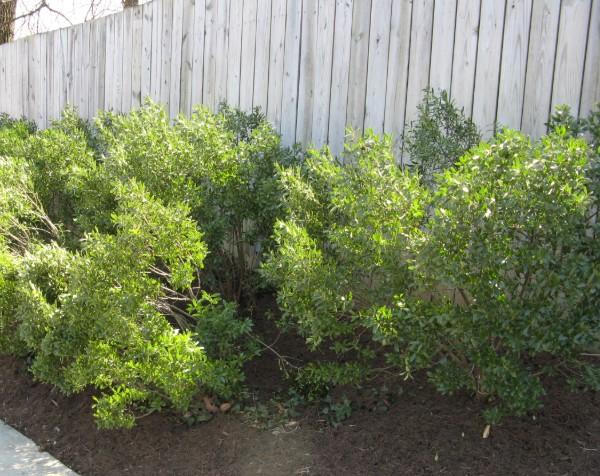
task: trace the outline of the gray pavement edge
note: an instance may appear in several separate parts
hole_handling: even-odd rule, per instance
[[[42,451],[34,442],[0,420],[0,475],[5,476],[77,476],[77,474],[47,453]]]

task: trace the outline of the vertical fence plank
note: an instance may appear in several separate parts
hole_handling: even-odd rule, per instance
[[[106,29],[105,72],[104,85],[104,110],[111,110],[113,106],[112,92],[113,86],[115,57],[114,52],[115,45],[114,38],[114,15],[112,15],[108,17],[107,16]]]
[[[151,76],[150,92],[151,98],[155,101],[160,101],[161,95],[161,88],[162,50],[162,23],[163,19],[162,14],[163,0],[155,0],[151,3],[152,7],[152,41]]]
[[[274,126],[276,130],[280,131],[283,82],[284,68],[285,36],[286,14],[287,0],[277,0],[273,2],[271,13],[271,29],[269,53],[269,75],[267,105],[267,116]],[[232,82],[231,75],[227,79]],[[230,43],[233,38],[230,35]]]
[[[7,52],[7,70],[6,83],[8,90],[7,102],[4,105],[0,104],[0,113],[4,110],[13,117],[19,117],[20,113],[19,69],[18,67],[17,44],[12,44],[6,48]]]
[[[60,61],[61,75],[60,102],[60,110],[62,111],[66,106],[68,99],[69,84],[71,77],[69,48],[70,42],[70,35],[68,29],[60,30]]]
[[[122,102],[124,91],[124,72],[127,68],[124,64],[125,34],[125,20],[123,15],[117,14],[115,17],[115,50],[113,53],[115,56],[115,77],[113,95],[113,108],[118,112],[122,110]]]
[[[192,74],[192,90],[191,94],[192,102],[192,107],[202,103],[203,87],[204,50],[205,33],[205,0],[196,0],[194,12],[194,32],[193,51]]]
[[[1,102],[0,113],[6,113],[12,116],[15,116],[14,109],[13,99],[14,93],[14,84],[12,76],[13,67],[12,60],[12,53],[13,49],[10,44],[0,45],[0,100]]]
[[[381,79],[386,77],[389,58],[390,34],[390,21],[392,5],[391,0],[372,0],[373,4],[371,17],[367,83],[366,87],[365,128],[372,128],[376,134],[380,134],[384,131],[386,89],[386,83]]]
[[[586,117],[592,108],[600,102],[600,0],[594,0],[591,12],[590,23],[587,45],[587,50],[580,108],[579,107],[580,116]]]
[[[282,140],[285,145],[292,145],[296,139],[295,133],[297,116],[298,86],[300,51],[301,24],[302,6],[302,0],[288,0],[287,6],[285,44],[284,63],[283,93],[282,100],[282,117],[281,130]]]
[[[409,64],[412,9],[412,2],[408,0],[393,1],[392,7],[390,45],[390,62],[388,66],[386,96],[386,107],[384,125],[384,132],[393,136],[395,153],[399,158],[404,127]]]
[[[479,38],[473,101],[473,111],[472,116],[474,121],[481,129],[484,137],[489,137],[494,133],[495,127],[502,46],[504,26],[505,2],[496,0],[482,0],[480,16]]]
[[[13,43],[0,48],[5,50],[6,73],[5,78],[6,96],[0,96],[7,99],[6,103],[0,106],[0,114],[3,110],[14,117],[19,117],[19,99],[20,95],[18,90],[19,86],[17,54],[17,47]]]
[[[79,82],[79,88],[77,100],[77,108],[82,118],[89,118],[88,103],[88,99],[90,92],[91,59],[90,52],[91,22],[88,22],[81,25],[81,43],[80,47],[81,67]]]
[[[350,55],[349,72],[349,86],[346,119],[347,124],[359,131],[363,130],[365,110],[367,72],[370,22],[371,10],[371,0],[359,0],[354,3],[352,27],[352,39]]]
[[[71,87],[69,91],[68,102],[71,106],[78,107],[79,105],[79,98],[81,87],[82,59],[82,41],[80,24],[70,30],[69,46],[71,62],[71,71],[72,75],[70,83]]]
[[[229,42],[227,60],[227,94],[226,99],[228,104],[235,107],[239,107],[240,95],[240,76],[241,64],[242,42],[243,14],[243,0],[231,0],[231,5],[229,11]]]
[[[254,74],[253,107],[259,107],[266,112],[267,106],[269,75],[269,52],[271,21],[271,0],[258,0],[257,9],[256,28],[257,32],[256,37]]]
[[[53,101],[54,61],[54,44],[55,32],[49,32],[44,35],[46,42],[46,62],[47,80],[44,86],[45,88],[46,112],[48,121],[56,120],[56,110]]]
[[[327,143],[330,108],[332,62],[334,51],[334,37],[333,33],[335,22],[335,2],[328,0],[319,0],[318,13],[315,74],[313,90],[314,90],[314,98],[311,139],[315,146],[321,147]]]
[[[521,122],[528,48],[529,30],[532,6],[531,0],[510,0],[506,10],[499,89],[497,112],[497,121],[499,125],[518,128]]]
[[[432,39],[432,45],[430,75],[430,86],[437,91],[441,90],[450,91],[451,87],[454,50],[454,41],[455,35],[457,0],[436,0],[434,7],[434,19]]]
[[[15,56],[16,49],[13,45],[9,44],[0,45],[0,52],[3,56],[3,59],[0,59],[0,66],[5,67],[4,77],[0,81],[0,113],[4,112],[14,117],[18,117],[17,108],[17,103],[16,99],[18,94],[17,92],[16,61],[16,54]]]
[[[34,120],[39,127],[43,127],[41,104],[42,99],[39,90],[41,71],[41,67],[40,60],[41,56],[40,51],[41,39],[41,35],[35,35],[27,39],[28,49],[28,111],[27,115],[29,119]]]
[[[228,24],[229,20],[230,0],[222,0],[218,3],[217,10],[216,33],[216,40],[215,49],[216,53],[215,76],[215,93],[214,102],[212,106],[215,111],[218,109],[220,103],[226,101],[227,95],[228,67],[229,28]]]
[[[254,72],[256,37],[257,0],[244,0],[243,5],[242,47],[240,85],[240,108],[247,111],[252,109],[254,88]]]
[[[216,73],[216,51],[217,25],[216,27],[217,16],[218,0],[206,0],[205,35],[204,56],[203,85],[203,90],[202,103],[212,109],[214,106],[216,94],[216,87],[215,83]]]
[[[9,63],[8,56],[9,58],[9,51],[8,46],[0,45],[0,99],[6,98],[11,92],[9,89],[8,77]],[[0,112],[5,112],[9,114],[13,114],[12,113],[11,107],[6,107],[3,103],[3,107]]]
[[[16,94],[15,69],[14,55],[13,52],[17,50],[10,44],[0,45],[0,66],[3,70],[0,80],[0,98],[4,98],[0,112],[5,112],[12,116],[16,116],[16,103],[15,98]]]
[[[105,95],[106,54],[106,36],[107,32],[106,27],[106,17],[97,20],[97,43],[98,41],[96,55],[97,67],[95,73],[95,79],[96,85],[95,92],[96,95],[95,106],[92,112],[96,115],[98,111],[101,111],[105,109],[104,103]]]
[[[95,20],[90,23],[89,53],[89,86],[86,98],[86,106],[89,118],[93,118],[97,110],[97,90],[98,84],[97,79],[98,57],[98,46],[99,42],[98,33],[99,20]]]
[[[552,106],[563,104],[568,104],[576,117],[579,113],[579,105],[583,76],[587,35],[590,17],[591,0],[563,0],[561,7],[559,30],[555,64],[552,97]]]
[[[14,101],[13,114],[16,117],[20,117],[24,116],[24,108],[25,102],[23,102],[24,92],[24,86],[28,82],[22,78],[24,73],[22,65],[28,62],[23,60],[23,56],[20,56],[21,50],[21,44],[25,43],[22,41],[12,45],[11,49],[13,50],[13,65],[14,67],[12,76],[13,80],[13,103]],[[60,90],[57,95],[60,99]]]
[[[11,50],[10,45],[4,44],[0,46],[0,113],[6,113],[13,117],[13,106],[11,98],[13,92],[13,88],[11,80],[11,70],[12,66],[11,61]]]
[[[458,0],[456,19],[456,29],[452,75],[452,79],[451,94],[457,105],[463,108],[468,116],[472,115],[473,92],[474,88],[480,14],[480,5],[478,0]]]
[[[413,5],[409,61],[409,72],[407,89],[405,119],[405,123],[409,123],[415,119],[417,114],[417,107],[422,98],[423,90],[427,88],[429,84],[430,54],[431,50],[433,15],[433,0],[414,0]]]
[[[302,28],[300,54],[300,72],[298,92],[298,101],[296,129],[296,140],[305,144],[311,142],[312,126],[314,102],[314,91],[316,76],[317,36],[318,6],[318,0],[304,0],[303,4],[302,19]]]
[[[184,0],[182,31],[181,60],[180,85],[180,93],[179,110],[188,117],[191,113],[191,103],[193,52],[194,18],[194,0]]]
[[[122,58],[121,75],[121,85],[120,104],[117,100],[117,106],[120,112],[128,113],[131,109],[131,78],[133,41],[132,33],[133,21],[133,9],[127,7],[120,16],[123,20],[123,31],[122,35],[123,39],[123,49],[121,54]]]
[[[167,1],[163,0],[162,5],[161,45],[161,70],[160,79],[161,83],[160,88],[160,101],[168,113],[170,109],[171,72],[171,49],[173,21],[173,0]]]
[[[52,97],[49,102],[55,117],[60,117],[63,107],[62,95],[63,87],[63,70],[64,70],[62,61],[63,57],[62,52],[63,47],[62,40],[64,30],[56,30],[53,34],[53,39],[52,52],[48,51],[47,54],[52,56],[52,77],[47,81],[50,85]]]
[[[142,5],[142,48],[141,71],[141,83],[140,90],[142,103],[145,99],[145,98],[151,95],[151,86],[153,47],[153,3],[147,3]]]
[[[346,122],[346,111],[349,81],[348,74],[348,67],[350,59],[353,7],[353,2],[348,0],[336,0],[334,35],[334,51],[332,67],[331,84],[330,110],[328,132],[328,140],[330,148],[333,154],[338,155],[343,151]]]
[[[169,103],[170,105],[169,114],[171,118],[175,118],[179,113],[180,109],[181,79],[182,55],[183,29],[183,9],[184,5],[183,0],[173,0],[173,15],[171,43],[171,70],[170,74]]]
[[[141,99],[142,95],[141,91],[142,87],[142,62],[143,54],[142,50],[143,32],[143,8],[142,4],[137,6],[133,7],[132,34],[132,68],[131,91],[131,108],[134,109],[139,107],[141,103]]]
[[[9,48],[12,52],[12,65],[11,69],[12,97],[13,104],[12,113],[13,117],[21,117],[23,114],[21,99],[22,95],[22,89],[23,83],[21,77],[21,71],[20,64],[24,62],[20,56],[19,58],[19,49],[18,44],[14,44]],[[59,93],[55,95],[59,98]]]
[[[131,109],[132,97],[133,45],[133,39],[132,35],[133,25],[133,8],[126,8],[123,12],[123,48],[121,55],[123,59],[122,74],[122,80],[123,88],[121,96],[121,101],[120,112],[128,113]]]
[[[560,3],[550,0],[534,0],[533,5],[525,88],[525,95],[521,128],[525,132],[536,139],[546,132],[546,126],[550,105],[555,49],[558,31],[558,26]]]
[[[38,82],[36,86],[39,95],[38,112],[38,116],[36,122],[43,128],[48,126],[46,107],[46,86],[47,80],[46,59],[47,45],[45,35],[36,35],[39,43],[39,60],[36,64],[39,69],[38,73]]]
[[[29,40],[25,39],[17,42],[18,50],[18,55],[21,60],[19,63],[20,67],[20,83],[21,103],[20,112],[23,117],[28,117],[29,109],[29,88],[28,90],[29,80],[28,76],[29,74],[29,65],[28,54]]]

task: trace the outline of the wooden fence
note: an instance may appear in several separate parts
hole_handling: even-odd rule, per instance
[[[520,129],[536,137],[543,133],[551,107],[566,102],[576,113],[586,114],[600,98],[600,0],[155,0],[150,3],[77,26],[32,36],[0,47],[0,111],[33,119],[42,127],[58,116],[67,103],[77,106],[82,116],[91,117],[102,108],[128,112],[148,96],[164,104],[172,116],[191,113],[192,105],[201,103],[215,109],[221,100],[246,109],[259,105],[280,131],[285,143],[329,143],[336,152],[342,146],[345,126],[391,133],[399,141],[406,122],[413,120],[424,87],[446,89],[489,136],[496,123]]]

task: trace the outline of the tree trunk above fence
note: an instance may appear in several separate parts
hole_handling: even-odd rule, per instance
[[[16,10],[16,4],[17,0],[0,0],[0,44],[7,43],[13,39],[14,31],[14,21]]]

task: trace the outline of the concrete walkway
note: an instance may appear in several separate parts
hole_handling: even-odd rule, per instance
[[[78,476],[71,470],[47,453],[41,451],[35,443],[18,432],[9,426],[0,421],[0,475],[5,476]]]

